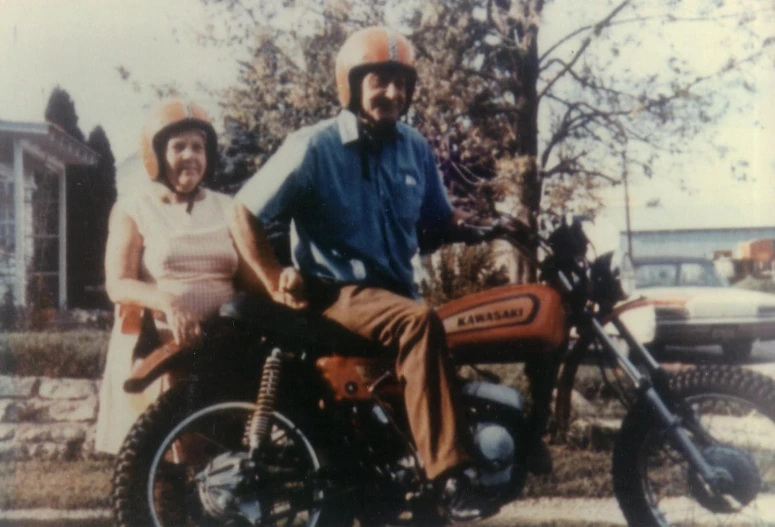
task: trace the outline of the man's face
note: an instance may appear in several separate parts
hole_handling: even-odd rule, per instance
[[[363,113],[377,123],[394,122],[398,120],[406,104],[407,90],[406,74],[398,70],[379,70],[365,74],[362,82],[361,93],[361,102]]]

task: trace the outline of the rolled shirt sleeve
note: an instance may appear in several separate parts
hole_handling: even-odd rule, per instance
[[[306,128],[290,135],[278,150],[257,173],[248,180],[234,198],[242,204],[255,216],[265,223],[280,220],[290,221],[294,209],[298,204],[305,190],[302,180],[305,173],[304,167],[308,154],[308,144],[311,134]]]

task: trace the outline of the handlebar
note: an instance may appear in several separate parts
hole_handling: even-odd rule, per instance
[[[479,237],[474,243],[496,240],[503,240],[509,243],[523,255],[529,259],[540,269],[542,280],[553,282],[568,292],[574,289],[572,282],[575,282],[574,276],[581,278],[586,276],[589,263],[586,258],[587,249],[589,242],[579,221],[574,221],[569,224],[565,221],[546,238],[535,232],[524,222],[512,216],[501,214],[491,225],[482,226],[469,224],[468,229],[477,229]],[[542,249],[543,255],[539,260],[538,248]]]
[[[614,253],[607,253],[598,256],[593,260],[587,259],[587,252],[590,242],[585,233],[581,222],[577,220],[569,223],[564,221],[546,237],[532,231],[524,222],[506,215],[501,215],[494,223],[485,227],[478,227],[481,231],[481,241],[500,239],[506,241],[534,263],[540,271],[539,280],[553,284],[558,290],[568,294],[568,300],[579,313],[590,300],[605,311],[613,307],[616,302],[626,297],[623,292],[611,259]],[[540,247],[542,255],[537,254]]]

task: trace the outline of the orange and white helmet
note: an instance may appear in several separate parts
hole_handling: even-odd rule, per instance
[[[376,26],[362,29],[350,35],[342,46],[336,58],[336,81],[339,100],[342,107],[357,111],[361,105],[360,94],[362,79],[368,72],[384,67],[392,67],[404,70],[407,75],[406,106],[402,111],[406,112],[411,102],[416,80],[415,55],[413,46],[405,36],[385,27]]]
[[[207,165],[203,181],[207,180],[214,173],[217,157],[217,136],[215,130],[207,113],[201,106],[195,103],[174,99],[166,101],[153,109],[141,133],[141,155],[146,169],[151,179],[165,181],[166,177],[164,171],[165,164],[164,159],[167,141],[173,133],[193,128],[200,130],[205,134],[206,142]]]

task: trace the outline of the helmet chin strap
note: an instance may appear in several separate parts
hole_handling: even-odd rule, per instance
[[[369,182],[371,178],[368,155],[369,150],[378,151],[385,145],[395,141],[397,130],[396,121],[386,121],[378,122],[361,110],[357,111],[359,135],[359,146],[362,177]]]
[[[161,178],[163,184],[172,192],[178,196],[182,197],[187,204],[186,208],[186,212],[190,215],[193,208],[196,197],[198,194],[201,182],[196,185],[191,191],[186,192],[182,192],[176,189],[171,183],[165,173],[163,178]]]
[[[372,117],[361,110],[357,113],[360,131],[367,144],[371,145],[378,148],[395,140],[397,131],[397,121],[375,121]]]

